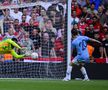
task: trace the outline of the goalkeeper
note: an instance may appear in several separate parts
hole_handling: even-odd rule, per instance
[[[0,54],[10,54],[14,57],[18,59],[23,58],[30,55],[27,54],[29,53],[21,54],[23,55],[18,55],[14,49],[14,47],[15,47],[23,51],[24,49],[20,47],[17,43],[17,39],[15,38],[11,38],[13,39],[7,39],[0,42]]]

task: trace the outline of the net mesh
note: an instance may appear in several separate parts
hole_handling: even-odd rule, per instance
[[[20,0],[9,0],[1,2],[0,13],[0,28],[1,32],[0,39],[1,40],[9,38],[17,38],[18,42],[21,47],[26,47],[28,51],[29,50],[32,50],[33,52],[37,52],[39,56],[37,59],[33,59],[30,57],[26,57],[23,59],[17,59],[15,58],[10,54],[1,55],[0,60],[1,61],[0,66],[0,77],[3,78],[50,78],[55,79],[55,78],[59,79],[64,77],[65,75],[66,61],[66,44],[66,39],[67,35],[66,28],[66,0],[24,0],[26,1]],[[20,51],[16,49],[17,54],[21,54],[21,52]]]

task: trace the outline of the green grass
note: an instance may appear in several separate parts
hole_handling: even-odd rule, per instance
[[[72,80],[67,82],[58,80],[39,80],[33,79],[35,80],[31,79],[0,79],[0,90],[108,90],[108,80],[99,80],[83,81],[78,81]]]

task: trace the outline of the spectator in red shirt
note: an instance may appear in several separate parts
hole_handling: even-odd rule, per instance
[[[95,32],[99,32],[100,31],[102,27],[99,21],[95,15],[93,18],[93,22],[94,30]]]
[[[105,24],[100,32],[100,39],[103,40],[105,39],[105,35],[107,31],[108,33],[108,26],[106,25]]]
[[[29,23],[26,22],[26,15],[22,15],[22,21],[20,25],[23,27],[25,26],[29,26]]]
[[[82,16],[78,25],[79,28],[83,36],[85,33],[85,29],[88,25],[86,23],[84,18]]]
[[[75,10],[76,12],[76,14],[79,18],[81,14],[81,12],[82,12],[80,7],[77,2],[75,2],[72,8],[72,10]]]
[[[34,26],[39,26],[39,21],[37,19],[37,15],[34,13],[32,13],[31,16],[30,22],[29,20],[30,26],[32,24]]]

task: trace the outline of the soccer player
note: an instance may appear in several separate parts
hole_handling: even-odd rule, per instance
[[[0,42],[0,54],[12,54],[12,56],[14,56],[16,58],[24,58],[25,56],[29,56],[29,54],[27,53],[20,55],[19,55],[15,52],[14,47],[15,47],[21,50],[25,50],[24,49],[20,47],[17,43],[17,39],[15,38],[11,38],[13,39],[7,39]]]
[[[81,71],[84,76],[84,80],[89,80],[85,67],[84,66],[83,67],[84,63],[89,63],[90,62],[90,58],[88,57],[90,57],[87,47],[87,41],[90,41],[88,40],[99,43],[101,44],[102,43],[94,39],[92,39],[86,36],[80,36],[77,31],[78,30],[73,30],[72,32],[72,36],[73,40],[71,44],[72,46],[72,53],[74,48],[75,49],[76,47],[77,54],[75,58],[73,59],[68,67],[66,73],[66,77],[62,80],[67,81],[71,80],[71,73],[72,69],[75,65],[79,66]]]

